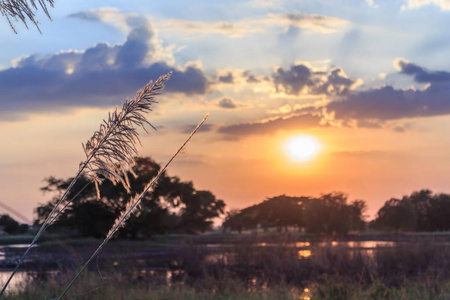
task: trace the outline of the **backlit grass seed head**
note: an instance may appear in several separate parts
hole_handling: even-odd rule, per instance
[[[132,167],[135,163],[133,156],[137,154],[136,144],[140,142],[138,134],[137,127],[141,127],[146,131],[145,124],[155,129],[146,118],[144,114],[152,111],[152,106],[155,102],[154,97],[161,94],[164,87],[163,83],[169,79],[171,72],[161,77],[153,84],[150,82],[143,88],[137,92],[135,99],[126,100],[121,110],[116,107],[116,110],[108,115],[108,119],[103,121],[99,129],[83,146],[86,157],[86,161],[80,163],[80,169],[84,167],[88,172],[88,176],[95,184],[98,198],[100,199],[99,186],[104,178],[108,179],[114,184],[121,183],[128,192],[130,192],[130,186],[126,171],[130,171],[135,176],[132,171]]]
[[[47,7],[47,3],[51,8],[54,4],[54,0],[0,0],[0,15],[5,16],[10,26],[15,33],[17,33],[14,26],[12,21],[22,21],[24,25],[28,28],[27,21],[28,20],[32,22],[40,32],[38,22],[35,18],[38,7],[37,2],[49,19],[51,19]]]

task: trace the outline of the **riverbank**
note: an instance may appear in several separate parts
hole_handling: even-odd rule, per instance
[[[294,232],[282,233],[281,232],[234,234],[214,233],[203,235],[179,235],[157,236],[150,240],[135,241],[119,240],[111,241],[89,267],[89,269],[71,290],[72,299],[301,299],[308,297],[312,299],[426,299],[450,298],[450,242],[448,233],[432,234],[419,234],[383,235],[376,233],[355,235],[338,240],[307,236]],[[21,274],[28,274],[26,279],[16,284],[17,289],[10,291],[8,299],[48,299],[60,292],[73,276],[73,272],[90,256],[100,241],[95,239],[49,240],[30,250],[30,257],[23,266]],[[2,247],[3,257],[18,258],[25,249],[21,247]]]

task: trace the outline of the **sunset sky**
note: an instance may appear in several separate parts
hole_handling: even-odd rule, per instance
[[[113,108],[134,95],[145,83],[171,71],[173,75],[148,120],[159,130],[141,134],[140,156],[150,156],[162,165],[166,162],[206,113],[210,113],[209,119],[182,154],[169,168],[168,173],[193,182],[196,188],[209,190],[226,202],[228,209],[245,207],[282,194],[293,196],[314,196],[335,191],[347,193],[349,200],[362,199],[368,202],[368,215],[372,218],[386,200],[426,188],[436,192],[450,193],[450,23],[450,0],[333,0],[310,0],[300,1],[278,0],[113,1],[57,0],[54,8],[49,9],[52,21],[39,12],[41,34],[32,26],[27,30],[22,23],[14,23],[18,34],[14,34],[4,17],[0,22],[0,200],[32,219],[34,207],[50,198],[39,190],[47,176],[66,178],[75,175],[84,156],[81,144],[87,141]],[[304,144],[288,147],[290,139],[306,136],[316,143],[308,156],[299,152]]]

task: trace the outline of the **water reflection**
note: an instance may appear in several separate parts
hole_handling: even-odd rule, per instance
[[[330,246],[333,247],[337,247],[337,246],[350,248],[361,249],[371,249],[385,247],[392,247],[396,245],[396,242],[390,241],[376,241],[372,240],[370,241],[337,241],[317,242],[313,243],[309,242],[299,242],[288,244],[285,246],[300,248],[307,248],[315,246],[324,247]],[[262,247],[272,247],[281,246],[278,244],[261,242],[256,244],[257,246]]]
[[[298,257],[301,258],[307,258],[311,256],[311,250],[299,250],[298,253]]]
[[[266,242],[247,244],[242,249],[239,245],[222,243],[203,245],[199,246],[201,256],[198,263],[232,265],[236,262],[236,258],[240,252],[248,253],[246,246],[259,255],[259,251],[273,255],[288,253],[298,259],[313,259],[321,253],[321,249],[333,247],[340,252],[341,248],[345,252],[349,251],[350,255],[362,254],[370,258],[374,258],[377,249],[389,247],[393,247],[404,242],[380,241],[371,240],[367,241],[338,241],[320,242],[316,241],[310,242],[303,241],[299,242],[282,243]],[[124,260],[133,259],[133,265],[137,265],[140,271],[135,274],[139,277],[155,280],[169,285],[173,282],[182,278],[185,271],[185,265],[174,265],[175,269],[167,267],[173,265],[165,262],[179,259],[180,254],[162,251],[157,252],[146,249],[137,254],[133,252],[129,257],[125,257]],[[7,268],[11,267],[5,263],[9,260],[14,267],[20,251],[16,248],[23,248],[29,246],[18,244],[16,245],[0,246],[0,267]],[[11,290],[19,288],[29,281],[33,279],[33,276],[29,276],[25,271],[16,275],[11,283]],[[0,273],[0,282],[3,283],[8,279],[10,272],[4,271]],[[106,265],[119,267],[119,262],[116,257],[113,261],[109,261]],[[277,247],[288,248],[289,252],[277,251],[272,251],[271,247],[275,247],[272,249],[277,250]],[[302,299],[309,299],[305,289],[305,295]],[[54,257],[55,254],[50,254],[49,257]]]
[[[0,245],[0,250],[2,250],[6,248],[28,248],[29,246],[29,244],[11,244],[7,245]],[[36,247],[37,245],[35,244],[31,247]]]
[[[307,288],[306,287],[303,291],[303,292],[299,298],[299,300],[310,300],[311,298],[311,293],[309,289]]]
[[[343,241],[345,242],[332,241],[331,243],[329,242],[322,242],[317,245],[322,246],[329,246],[331,245],[333,247],[338,246],[342,246],[350,248],[354,248],[369,249],[381,247],[392,247],[396,245],[396,243],[391,241]]]
[[[295,247],[301,248],[302,247],[309,247],[311,245],[310,242],[297,242],[296,244],[295,242]]]
[[[30,276],[25,272],[17,272],[13,278],[11,280],[8,286],[8,291],[11,292],[15,292],[20,291],[23,287],[24,289],[24,285],[29,279],[30,281]],[[0,271],[0,282],[1,286],[5,286],[4,285],[9,278],[11,274],[11,271]]]

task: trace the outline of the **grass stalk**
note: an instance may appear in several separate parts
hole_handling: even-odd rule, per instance
[[[20,266],[31,249],[45,230],[48,228],[48,224],[50,219],[56,210],[59,205],[60,205],[67,195],[75,183],[78,179],[84,169],[84,168],[85,167],[81,168],[77,175],[72,181],[68,188],[67,188],[65,192],[48,216],[42,225],[25,252],[22,256],[18,263],[5,284],[4,285],[0,293],[0,297],[3,295],[7,287],[14,276],[17,272]]]
[[[140,143],[136,127],[141,127],[146,131],[145,124],[154,128],[147,120],[144,114],[152,110],[152,106],[155,102],[154,97],[162,92],[164,86],[164,82],[170,78],[171,72],[160,77],[154,83],[151,81],[138,92],[135,99],[126,100],[120,112],[117,107],[114,112],[109,114],[108,119],[103,121],[99,129],[83,147],[86,156],[86,160],[80,163],[79,171],[45,220],[0,292],[0,297],[3,295],[8,285],[33,246],[48,227],[55,219],[68,205],[67,203],[54,217],[56,211],[72,189],[74,185],[85,170],[87,170],[89,178],[95,183],[98,198],[100,199],[99,186],[105,177],[115,184],[119,182],[123,184],[127,191],[130,191],[125,167],[131,171],[131,166],[135,164],[133,157],[137,152],[136,143]],[[74,200],[72,198],[69,203]]]
[[[69,284],[64,290],[59,297],[51,300],[60,300],[67,292],[75,282],[82,272],[87,266],[97,255],[104,246],[113,236],[117,232],[120,227],[124,226],[126,221],[138,207],[142,199],[152,186],[157,182],[160,177],[165,171],[170,164],[175,158],[184,148],[189,141],[197,131],[200,127],[206,120],[208,116],[208,113],[201,122],[197,126],[192,132],[182,145],[166,164],[151,181],[147,184],[142,193],[134,197],[128,204],[126,210],[122,212],[121,216],[117,218],[113,226],[109,232],[104,240],[96,250],[81,268],[77,273],[73,279]]]

